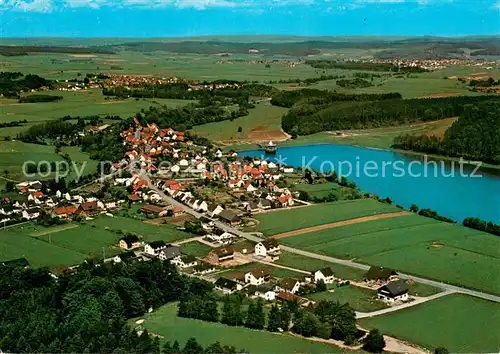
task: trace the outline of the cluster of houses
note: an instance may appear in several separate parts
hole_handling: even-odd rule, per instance
[[[91,197],[83,196],[77,193],[63,192],[57,190],[54,194],[49,196],[41,191],[43,184],[39,181],[28,181],[16,184],[16,189],[20,195],[15,201],[11,201],[9,197],[3,197],[0,201],[0,223],[15,223],[25,221],[35,220],[40,217],[42,210],[53,217],[64,218],[68,219],[77,215],[85,218],[116,211],[126,201],[115,198],[109,198],[99,199],[95,197]]]
[[[317,283],[321,281],[325,284],[332,284],[343,280],[336,277],[330,266],[310,272],[311,274],[300,279],[289,278],[273,279],[270,272],[266,269],[257,269],[246,272],[243,277],[232,279],[221,277],[216,280],[215,285],[216,289],[225,294],[231,294],[240,291],[244,291],[247,295],[262,298],[268,301],[292,301],[305,306],[311,305],[312,302],[308,299],[300,296],[300,292],[304,287],[315,288]],[[409,290],[407,282],[401,279],[397,279],[397,274],[390,269],[378,267],[371,267],[366,276],[366,281],[380,284],[377,289],[377,298],[389,304],[393,304],[397,302],[404,302],[409,300],[408,290]]]

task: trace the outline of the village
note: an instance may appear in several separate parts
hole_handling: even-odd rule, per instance
[[[271,212],[276,209],[305,207],[310,203],[298,199],[298,193],[290,190],[283,181],[290,176],[301,176],[300,172],[289,166],[281,166],[264,158],[241,158],[233,151],[225,152],[215,147],[198,146],[188,139],[185,133],[169,128],[160,129],[156,124],[141,125],[135,118],[133,126],[120,132],[127,150],[122,160],[112,165],[105,196],[83,190],[62,192],[58,190],[42,189],[43,182],[35,181],[17,183],[15,189],[25,200],[12,202],[8,197],[3,197],[0,209],[0,222],[4,225],[22,222],[39,222],[43,219],[51,223],[80,222],[98,217],[112,217],[123,210],[132,209],[154,223],[172,222],[180,229],[193,233],[194,237],[169,243],[162,240],[146,241],[138,234],[124,234],[116,247],[121,251],[103,261],[117,263],[141,262],[157,258],[175,265],[183,273],[210,281],[221,294],[240,292],[251,297],[259,297],[269,301],[293,302],[305,306],[314,306],[315,302],[307,297],[317,292],[334,292],[337,287],[356,286],[377,291],[371,300],[379,308],[398,305],[411,301],[407,281],[398,278],[395,270],[372,266],[361,282],[341,278],[328,266],[308,272],[276,264],[282,254],[279,239],[263,238],[261,233],[253,232],[258,242],[241,237],[241,231],[251,232],[258,221],[251,217],[255,214]],[[186,248],[193,247],[197,252],[182,252]],[[276,269],[285,271],[278,276],[272,273]],[[93,187],[101,187],[102,183],[96,183]],[[148,178],[139,171],[148,173]]]

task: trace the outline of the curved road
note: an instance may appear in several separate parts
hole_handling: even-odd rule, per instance
[[[424,278],[402,273],[399,273],[399,277],[405,279],[412,279],[417,282],[440,288],[448,292],[455,292],[477,297],[500,303],[500,296],[498,296],[482,292]],[[371,266],[351,261],[318,254],[286,246],[280,245],[281,249],[285,251],[325,261],[363,270],[368,270]],[[203,216],[208,217],[177,201],[166,194],[152,183],[146,173],[141,171],[141,177],[147,181],[150,189],[154,190],[168,203],[181,208],[187,213],[199,218]],[[260,242],[264,239],[250,233],[244,232],[237,229],[216,219],[211,219],[217,227],[223,230],[234,234],[240,237],[256,242]]]

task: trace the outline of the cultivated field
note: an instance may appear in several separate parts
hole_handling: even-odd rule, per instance
[[[378,293],[374,290],[362,288],[351,285],[334,288],[334,292],[328,291],[316,293],[306,296],[312,300],[319,301],[324,300],[337,301],[341,303],[348,303],[355,311],[364,312],[370,312],[386,308],[388,306],[383,302],[376,299]]]
[[[500,349],[500,337],[497,332],[500,327],[500,305],[489,301],[463,295],[457,294],[447,296],[406,309],[375,317],[360,320],[360,325],[364,328],[378,328],[382,333],[419,344],[432,350],[439,346],[444,346],[452,353],[498,353]]]
[[[182,347],[190,337],[195,337],[201,345],[206,346],[218,341],[223,345],[232,345],[239,349],[245,349],[252,353],[329,353],[342,352],[340,348],[324,343],[311,341],[297,337],[264,331],[253,330],[242,327],[232,327],[217,323],[213,323],[196,320],[177,317],[177,303],[172,303],[166,305],[146,316],[143,326],[151,333],[160,334],[162,342],[178,340]]]
[[[307,192],[310,198],[322,198],[326,197],[330,194],[335,194],[339,199],[341,195],[341,186],[334,182],[328,182],[324,183],[311,184],[305,183],[300,183],[294,186],[295,190]]]
[[[145,241],[162,240],[167,242],[192,237],[192,235],[178,230],[173,226],[167,224],[163,225],[153,225],[129,218],[101,216],[91,221],[80,224],[65,225],[46,228],[34,224],[30,224],[9,228],[0,232],[0,259],[3,260],[26,257],[33,266],[48,266],[73,265],[81,263],[85,258],[94,257],[109,257],[120,252],[118,241],[124,232],[133,233],[142,236]]]
[[[331,203],[320,204],[302,208],[281,210],[257,215],[256,216],[260,223],[259,230],[268,236],[294,230],[355,218],[392,212],[400,211],[400,209],[394,206],[381,203],[373,199],[360,199],[358,200],[342,201]]]
[[[346,259],[354,259],[363,263],[386,266],[404,272],[455,284],[478,289],[493,293],[500,293],[500,274],[497,269],[500,256],[500,238],[452,224],[439,222],[435,220],[414,215],[398,217],[371,221],[288,237],[281,240],[284,244],[313,252]],[[483,274],[479,278],[476,274]]]

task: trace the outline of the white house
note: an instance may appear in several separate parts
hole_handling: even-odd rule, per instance
[[[283,168],[283,172],[286,173],[292,173],[294,172],[294,168],[290,166],[286,166]]]
[[[181,159],[179,162],[179,166],[182,167],[188,167],[189,165],[189,161],[185,159]]]
[[[207,214],[211,217],[213,217],[217,215],[225,209],[220,206],[220,205],[213,204],[209,204],[208,207]]]
[[[398,301],[406,301],[409,299],[408,292],[408,285],[404,280],[400,279],[398,280],[390,282],[381,287],[377,291],[378,295],[378,299],[391,303]]]
[[[198,264],[196,258],[193,256],[189,255],[186,255],[182,256],[178,256],[169,261],[172,263],[182,269],[196,266]]]
[[[170,169],[170,171],[174,173],[178,173],[180,170],[180,166],[176,164],[177,165],[173,165]]]
[[[208,203],[205,201],[201,201],[198,206],[197,211],[202,212],[207,212],[208,210]]]
[[[314,281],[315,283],[321,280],[326,284],[329,284],[334,282],[335,278],[333,272],[330,267],[326,267],[312,272],[313,278],[314,276]]]
[[[256,291],[255,292],[255,296],[262,298],[267,301],[274,301],[276,298],[276,294],[272,286],[264,286],[266,285],[257,287]]]
[[[257,270],[254,270],[246,273],[245,276],[245,283],[248,283],[252,285],[261,285],[263,284],[270,279],[270,273],[266,270],[261,269]]]
[[[280,249],[280,248],[279,244],[277,240],[273,238],[269,238],[260,242],[255,245],[255,255],[258,256],[262,257],[271,258],[271,260],[275,260],[279,259]]]

